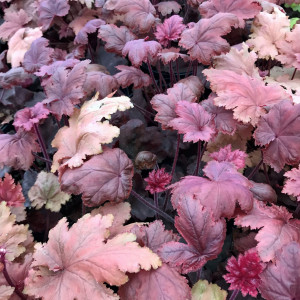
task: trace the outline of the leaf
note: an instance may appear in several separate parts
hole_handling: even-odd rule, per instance
[[[181,9],[181,5],[175,1],[164,1],[157,4],[157,10],[162,14],[160,15],[165,16],[172,13],[173,12],[174,14],[178,14]]]
[[[94,4],[94,0],[71,0],[74,1],[78,1],[82,4],[85,4],[90,10],[92,7],[93,2]]]
[[[219,0],[211,0],[203,3],[199,6],[199,10],[201,15],[206,18],[210,18],[215,15],[219,13],[231,13],[237,16],[239,21],[239,27],[244,29],[245,25],[245,19],[251,19],[255,17],[261,10],[261,6],[257,1],[253,0],[227,0],[223,1]]]
[[[174,15],[164,20],[163,24],[158,24],[156,27],[156,32],[154,33],[156,38],[163,46],[168,47],[172,40],[173,41],[178,40],[182,32],[185,28],[186,27],[183,23],[183,18],[177,15]]]
[[[133,40],[137,39],[136,35],[135,35],[125,26],[117,27],[116,25],[112,24],[101,25],[100,27],[98,35],[99,38],[106,42],[105,46],[105,50],[109,52],[113,52],[119,55],[121,55],[124,47],[127,42]]]
[[[88,44],[88,34],[96,32],[100,27],[100,26],[106,24],[104,23],[106,22],[101,19],[95,19],[88,21],[84,26],[84,27],[80,29],[75,38],[74,41],[75,44],[79,43],[80,44]]]
[[[146,62],[151,60],[151,59],[155,58],[158,53],[162,48],[160,44],[158,42],[154,41],[146,41],[143,39],[140,39],[136,40],[128,41],[124,47],[122,51],[122,55],[127,57],[127,55],[133,66],[138,67],[142,65],[142,62]]]
[[[141,269],[148,270],[159,267],[161,263],[157,255],[145,247],[141,248],[135,241],[136,237],[130,233],[121,234],[111,239],[106,240],[109,236],[109,229],[112,223],[113,219],[112,215],[103,216],[99,215],[93,217],[86,215],[80,219],[68,231],[68,225],[65,218],[61,219],[57,225],[49,232],[49,240],[45,245],[38,244],[33,257],[34,261],[28,277],[25,282],[25,292],[30,295],[37,297],[42,297],[46,300],[56,300],[71,299],[75,298],[79,300],[89,299],[118,299],[111,289],[105,286],[104,281],[110,285],[115,285],[119,286],[125,283],[128,279],[126,272],[133,273],[139,272]]]
[[[6,41],[7,41],[20,29],[29,22],[31,21],[31,17],[22,9],[21,9],[17,11],[11,11],[5,10],[4,21],[5,21],[0,27],[0,36],[1,40]]]
[[[50,210],[54,212],[59,212],[61,208],[61,205],[66,203],[70,199],[70,195],[67,194],[61,191],[58,179],[58,177],[53,174],[42,171],[38,175],[36,181],[29,191],[28,196],[31,202],[31,206],[36,207],[34,208],[39,209],[45,205],[45,208]]]
[[[6,173],[4,179],[0,181],[0,199],[1,203],[2,201],[6,202],[7,206],[14,207],[20,207],[24,206],[25,199],[22,192],[22,188],[20,184],[19,183],[15,184],[13,178],[10,174]]]
[[[34,28],[34,29],[28,27],[26,28],[22,28],[17,31],[10,39],[8,43],[7,62],[11,63],[12,67],[14,68],[20,66],[23,61],[25,53],[30,49],[30,47],[34,40],[38,39],[42,36],[42,32],[39,27]]]
[[[209,141],[213,136],[215,130],[211,121],[212,116],[207,112],[205,110],[200,104],[196,103],[191,103],[187,101],[181,101],[177,102],[175,111],[179,117],[172,120],[167,124],[175,129],[180,133],[184,135],[183,142],[191,142],[195,143],[199,141]]]
[[[115,73],[114,78],[118,81],[118,85],[122,86],[123,88],[128,87],[129,87],[132,83],[134,88],[141,88],[144,86],[149,86],[152,82],[152,80],[150,76],[141,71],[141,70],[134,67],[131,67],[123,65],[119,65],[114,67],[122,72]]]
[[[176,61],[178,58],[182,58],[185,62],[189,60],[189,56],[184,54],[179,53],[180,50],[181,49],[172,47],[173,48],[166,49],[162,49],[160,53],[158,53],[158,56],[161,60],[164,65],[168,64],[172,61]]]
[[[211,210],[216,221],[221,217],[231,218],[233,216],[237,201],[242,210],[247,211],[251,210],[253,203],[253,197],[251,191],[249,190],[252,186],[248,179],[238,172],[232,163],[225,162],[209,161],[204,169],[204,173],[210,179],[194,176],[187,176],[174,185],[172,191],[172,203],[175,208],[187,197],[194,197],[198,203]]]
[[[9,300],[11,295],[14,293],[14,289],[16,289],[10,286],[2,285],[0,287],[0,296],[2,300]]]
[[[24,58],[23,64],[24,68],[27,72],[32,73],[39,71],[39,70],[42,66],[47,65],[52,61],[51,57],[54,51],[54,49],[50,48],[48,48],[49,41],[42,37],[37,39],[31,44],[31,45],[30,49],[25,53]]]
[[[230,144],[223,148],[222,148],[217,152],[211,153],[209,156],[213,159],[219,162],[226,161],[232,163],[233,163],[237,170],[238,169],[243,169],[245,166],[245,159],[247,158],[247,154],[243,151],[237,150],[232,151],[231,146],[231,144]]]
[[[269,113],[261,118],[257,125],[257,128],[254,133],[254,137],[257,145],[266,146],[263,150],[264,155],[263,158],[265,163],[270,164],[275,171],[279,173],[286,163],[292,165],[300,163],[300,135],[299,130],[300,122],[299,118],[300,112],[300,104],[294,105],[289,101],[286,100],[281,102],[273,107]]]
[[[5,165],[10,166],[16,169],[28,170],[31,166],[34,160],[34,157],[31,152],[39,152],[40,148],[36,141],[36,136],[32,133],[19,130],[16,134],[11,135],[9,134],[0,134],[0,166],[2,169]]]
[[[163,245],[158,252],[163,261],[168,263],[171,266],[180,268],[180,272],[185,274],[191,272],[196,271],[206,264],[207,261],[216,258],[221,251],[226,234],[225,223],[224,219],[220,219],[216,221],[213,220],[211,210],[204,208],[193,196],[187,196],[184,201],[181,201],[177,207],[178,217],[175,218],[175,226],[187,243],[187,244],[172,241]]]
[[[132,188],[133,166],[132,162],[123,151],[117,148],[113,149],[107,148],[102,154],[94,156],[91,158],[78,168],[72,169],[61,170],[60,177],[61,189],[67,193],[82,194],[82,199],[87,206],[98,206],[106,201],[110,201],[114,203],[118,203],[128,198]]]
[[[254,200],[253,209],[246,215],[240,215],[235,220],[235,224],[246,227],[248,226],[252,229],[257,229],[261,228],[255,238],[258,241],[257,250],[263,262],[267,262],[274,259],[276,251],[281,249],[283,246],[288,244],[293,241],[300,242],[300,221],[295,219],[291,220],[292,216],[285,207],[281,207],[274,205],[270,207],[266,206],[266,204],[260,201]]]
[[[254,198],[260,201],[268,202],[272,203],[276,203],[277,201],[277,195],[274,189],[268,184],[262,183],[258,183],[251,181],[251,182],[253,185],[251,189],[250,189],[253,194]]]
[[[60,165],[67,166],[70,168],[78,167],[82,165],[84,159],[88,156],[98,154],[102,152],[102,144],[107,144],[112,142],[113,138],[117,137],[120,131],[118,127],[111,125],[108,121],[111,117],[111,115],[117,111],[123,111],[132,107],[129,97],[121,97],[105,98],[97,102],[98,94],[93,99],[84,103],[80,110],[77,108],[69,120],[69,126],[65,126],[59,130],[52,142],[52,146],[58,148],[58,149],[53,158],[52,172],[56,171]]]
[[[251,49],[258,53],[258,58],[275,58],[278,54],[278,48],[276,45],[278,42],[284,40],[285,36],[290,30],[290,25],[288,17],[285,13],[280,11],[276,6],[272,14],[264,11],[259,13],[254,20],[251,30],[252,30],[252,33],[247,41],[247,43]]]
[[[297,201],[300,201],[300,173],[299,166],[297,170],[297,168],[293,168],[293,169],[287,172],[285,172],[284,176],[289,179],[286,180],[282,193],[284,193],[297,197]]]
[[[299,243],[291,242],[283,247],[281,252],[278,256],[276,263],[269,263],[267,267],[261,275],[262,282],[259,289],[263,297],[267,300],[284,300],[297,299],[300,294],[300,288],[299,284],[300,280],[299,272],[300,264],[299,254],[300,248]]]
[[[209,281],[205,280],[199,280],[199,281],[195,283],[192,289],[192,300],[226,300],[227,294],[227,292],[221,289],[217,284],[212,284],[207,282]]]
[[[245,124],[250,122],[254,126],[256,125],[260,117],[266,114],[266,108],[274,105],[285,99],[290,99],[290,96],[286,93],[284,89],[279,86],[266,86],[262,80],[250,77],[245,74],[240,75],[232,71],[208,69],[203,72],[207,77],[210,82],[212,90],[217,93],[217,97],[214,100],[215,105],[224,107],[227,109],[233,109],[235,118]]]
[[[13,261],[17,257],[25,251],[25,247],[21,244],[27,239],[28,225],[15,225],[16,216],[11,214],[9,207],[8,208],[3,200],[0,204],[0,224],[1,228],[0,237],[0,242],[1,248],[5,253],[5,259],[9,261]]]
[[[162,124],[162,128],[165,130],[173,128],[169,124],[169,122],[177,117],[175,110],[176,104],[180,101],[185,101],[194,102],[197,100],[197,96],[195,94],[186,84],[182,83],[177,83],[171,88],[167,89],[167,95],[163,94],[158,94],[154,96],[150,102],[151,102],[153,109],[158,112],[155,117],[156,121]]]
[[[221,36],[225,35],[231,31],[231,27],[236,25],[237,21],[237,17],[232,14],[222,13],[218,13],[218,14],[209,19],[202,19],[196,23],[189,29],[184,30],[182,34],[178,45],[188,50],[188,53],[193,60],[198,60],[198,62],[207,65],[211,64],[211,58],[216,55],[219,55],[230,50],[230,46],[225,39],[221,38]]]
[[[212,93],[207,100],[202,101],[201,104],[202,106],[206,111],[212,115],[212,120],[214,124],[216,131],[226,134],[228,134],[232,135],[235,133],[238,123],[238,121],[233,118],[233,114],[232,110],[226,110],[225,108],[216,106],[214,103],[214,99],[216,98],[216,94]]]
[[[21,67],[16,67],[18,68],[13,68],[8,71],[4,73],[0,73],[0,83],[2,88],[5,89],[10,89],[16,86],[21,86],[26,87],[33,83],[34,79],[33,75],[32,75],[28,73]],[[25,93],[26,93],[23,88],[23,97]],[[4,102],[3,100],[2,98],[2,102]],[[20,98],[20,94],[19,97],[17,98]]]
[[[131,28],[140,33],[147,33],[151,28],[156,20],[154,14],[155,16],[156,11],[155,9],[149,0],[107,0],[103,8],[109,10],[114,10],[114,14],[123,14],[124,19],[124,23]]]
[[[43,26],[43,30],[47,30],[50,26],[55,16],[63,17],[64,16],[68,14],[70,7],[70,6],[66,0],[54,0],[50,1],[46,0],[41,0],[38,5],[39,17],[39,24]]]
[[[45,87],[47,98],[43,102],[44,104],[48,104],[48,109],[60,120],[63,115],[71,115],[74,110],[74,105],[80,103],[80,99],[84,96],[83,84],[85,83],[86,78],[86,74],[85,70],[90,61],[88,60],[84,60],[75,65],[71,71],[67,71],[65,67],[61,67],[57,68],[47,83]]]

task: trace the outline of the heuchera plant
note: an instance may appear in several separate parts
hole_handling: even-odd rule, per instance
[[[0,300],[23,300],[39,299],[50,300],[220,300],[231,299],[300,300],[300,131],[300,0],[0,0],[0,124]]]

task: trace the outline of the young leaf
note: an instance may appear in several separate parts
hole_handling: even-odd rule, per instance
[[[285,183],[284,187],[282,191],[284,193],[297,197],[297,201],[300,201],[300,173],[299,166],[297,170],[297,168],[293,168],[293,169],[285,173],[284,176],[289,179],[285,182]]]
[[[98,206],[106,201],[110,201],[116,203],[128,198],[132,188],[133,166],[132,162],[123,151],[117,148],[113,149],[107,148],[102,154],[94,156],[84,163],[79,168],[69,169],[64,168],[60,170],[60,180],[62,190],[69,193],[78,194],[82,194],[82,199],[87,206]]]
[[[160,12],[162,16],[165,16],[172,13],[173,12],[174,14],[178,14],[181,9],[181,5],[178,2],[174,1],[163,1],[157,4],[157,10]]]
[[[134,234],[128,233],[121,234],[111,239],[106,240],[109,236],[109,229],[112,224],[113,219],[112,215],[103,216],[99,215],[93,217],[86,215],[80,219],[69,229],[65,218],[61,219],[57,225],[50,231],[48,243],[42,245],[38,243],[33,257],[34,261],[28,277],[25,282],[25,292],[30,295],[38,297],[42,297],[46,300],[56,300],[71,299],[75,298],[79,300],[94,299],[95,297],[99,299],[118,299],[111,289],[105,286],[104,282],[109,284],[118,286],[124,284],[128,279],[126,272],[133,273],[138,272],[142,269],[148,270],[159,267],[161,263],[157,255],[147,248],[141,248],[135,241],[136,238]]]
[[[259,288],[259,290],[264,298],[267,300],[273,300],[278,299],[283,300],[298,299],[300,294],[300,284],[299,286],[300,278],[299,272],[300,264],[300,260],[299,256],[300,248],[299,243],[291,242],[283,247],[281,253],[279,253],[277,258],[276,263],[269,263],[267,267],[261,275],[262,282]]]
[[[261,118],[257,125],[257,128],[254,133],[254,137],[257,145],[266,146],[263,150],[264,156],[264,162],[271,165],[277,173],[283,168],[285,164],[290,164],[292,165],[300,163],[300,134],[299,130],[300,126],[300,104],[294,105],[289,101],[286,100],[281,102],[273,107],[269,113]]]
[[[180,268],[181,273],[185,274],[191,272],[196,271],[202,267],[209,260],[216,258],[221,251],[226,234],[226,224],[223,218],[214,222],[211,210],[205,208],[192,196],[187,196],[184,201],[181,201],[177,207],[178,215],[175,219],[175,226],[187,243],[187,244],[176,242],[170,242],[163,245],[158,252],[161,258],[171,266]]]
[[[211,284],[206,280],[198,280],[200,281],[196,282],[192,289],[192,300],[226,300],[227,294],[227,292],[223,290],[216,284]]]
[[[199,141],[209,141],[213,136],[215,132],[214,126],[211,121],[212,117],[200,104],[196,103],[191,103],[187,101],[181,101],[177,102],[175,111],[179,117],[172,120],[168,123],[174,129],[178,130],[179,133],[184,134],[183,142],[191,142],[195,143]]]
[[[266,206],[266,204],[260,201],[254,200],[253,209],[246,215],[240,215],[235,220],[235,224],[246,227],[248,226],[252,229],[257,229],[261,228],[255,239],[258,241],[257,250],[263,262],[267,262],[274,259],[276,251],[281,249],[285,245],[293,241],[300,242],[300,220],[292,219],[292,215],[285,207],[281,207],[274,205],[270,207]]]
[[[207,65],[209,65],[213,56],[226,52],[230,51],[230,46],[225,39],[221,38],[221,36],[225,35],[231,31],[231,27],[236,25],[237,21],[237,17],[232,14],[224,13],[218,13],[218,14],[209,19],[202,19],[195,24],[189,29],[184,30],[179,41],[179,45],[187,49],[191,59],[198,60],[198,62]]]
[[[261,10],[261,6],[257,1],[253,0],[227,0],[223,1],[219,0],[211,0],[203,3],[199,6],[200,14],[206,18],[210,18],[215,15],[219,13],[231,13],[237,16],[239,21],[239,27],[244,28],[245,26],[245,19],[251,19],[255,17]]]

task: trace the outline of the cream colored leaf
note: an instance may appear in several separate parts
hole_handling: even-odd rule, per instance
[[[192,291],[192,300],[225,300],[227,295],[227,292],[223,290],[217,285],[208,283],[208,281],[204,280],[200,280],[193,286]]]

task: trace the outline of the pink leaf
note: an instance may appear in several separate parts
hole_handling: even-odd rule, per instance
[[[178,217],[175,218],[175,226],[187,243],[187,244],[176,242],[170,242],[162,246],[159,250],[159,254],[165,262],[167,262],[172,266],[180,267],[180,271],[185,274],[199,269],[209,260],[216,258],[221,251],[226,234],[225,223],[224,219],[220,219],[217,221],[213,221],[212,215],[209,209],[205,209],[197,200],[192,197],[187,197],[184,201],[180,202],[177,208],[178,213]]]
[[[26,170],[30,168],[34,160],[34,157],[31,152],[39,152],[40,148],[36,141],[36,137],[34,134],[20,130],[15,134],[12,135],[8,134],[0,134],[0,166],[2,169],[5,165],[13,167],[15,169],[21,169]]]
[[[141,88],[144,86],[149,86],[152,82],[152,81],[151,77],[147,74],[143,73],[141,70],[134,67],[131,67],[123,65],[119,65],[114,68],[116,68],[122,72],[120,72],[114,75],[114,79],[115,77],[118,82],[118,85],[122,86],[123,88],[128,87],[129,87],[132,83],[134,88]]]
[[[189,56],[184,54],[179,53],[181,49],[172,47],[173,48],[166,49],[162,49],[162,50],[159,54],[158,52],[158,56],[165,65],[170,63],[171,61],[175,61],[179,58],[182,58],[185,62],[189,60]]]
[[[216,55],[226,52],[230,51],[230,46],[225,39],[220,37],[230,32],[232,26],[236,25],[237,21],[237,17],[232,14],[222,13],[218,13],[218,14],[209,19],[202,19],[195,24],[192,28],[184,30],[181,36],[179,44],[181,46],[188,50],[188,54],[190,55],[191,59],[196,59],[201,63],[207,65],[211,64],[211,58]]]
[[[230,144],[225,147],[220,149],[218,152],[216,152],[209,154],[210,157],[215,160],[220,162],[225,161],[233,163],[235,165],[236,169],[243,169],[245,166],[245,159],[247,158],[247,154],[243,151],[237,150],[232,151],[231,149],[231,145]]]
[[[47,65],[52,61],[51,57],[54,51],[54,49],[50,48],[48,48],[49,41],[42,37],[37,39],[31,44],[31,45],[30,49],[25,53],[24,58],[23,64],[24,68],[27,72],[32,73],[39,71],[39,70],[42,66]]]
[[[49,232],[49,239],[47,243],[37,245],[36,250],[33,256],[34,260],[25,283],[25,290],[27,294],[37,297],[42,297],[46,300],[75,299],[105,299],[114,300],[118,299],[111,289],[107,287],[104,283],[120,286],[129,280],[126,273],[138,273],[141,269],[148,270],[152,268],[158,268],[161,264],[158,256],[145,247],[140,247],[135,241],[135,236],[130,233],[126,233],[118,235],[112,239],[108,239],[109,235],[109,229],[112,224],[113,216],[109,215],[105,216],[97,215],[93,217],[86,215],[80,219],[69,229],[65,218],[61,219],[57,225]]]
[[[48,105],[49,110],[59,118],[60,120],[63,114],[67,115],[71,115],[74,109],[74,105],[79,103],[81,98],[84,96],[83,85],[86,79],[86,75],[85,70],[90,61],[86,60],[76,64],[71,71],[67,71],[65,67],[58,67],[51,77],[45,89],[47,96],[43,103]]]
[[[284,176],[289,179],[285,182],[285,183],[284,187],[282,191],[284,193],[297,197],[297,201],[300,201],[300,173],[299,166],[297,170],[297,168],[293,168],[293,169],[285,173]]]
[[[207,77],[211,84],[211,89],[219,95],[214,99],[214,103],[218,106],[223,106],[227,109],[233,109],[235,118],[244,123],[250,122],[252,125],[256,125],[260,117],[266,113],[268,107],[272,106],[284,99],[289,99],[290,97],[281,86],[265,86],[265,83],[261,79],[253,78],[245,74],[240,75],[232,71],[222,70],[208,69],[203,72]]]
[[[61,187],[63,191],[75,194],[82,194],[82,198],[86,206],[97,206],[106,201],[116,202],[120,202],[128,198],[132,188],[133,166],[132,162],[123,151],[117,148],[113,149],[107,148],[102,154],[94,156],[78,168],[70,169],[62,169],[60,172]]]
[[[43,26],[43,30],[47,30],[50,26],[55,16],[59,16],[62,17],[68,14],[70,7],[67,0],[53,0],[49,1],[47,0],[43,0],[38,4],[39,6],[39,23]]]
[[[158,52],[160,52],[162,48],[160,44],[158,42],[154,41],[146,41],[143,39],[139,39],[137,40],[128,41],[124,47],[122,51],[122,55],[125,56],[129,55],[128,56],[129,59],[133,65],[133,66],[138,67],[142,65],[142,62],[145,62],[149,61],[157,56]]]
[[[74,40],[74,43],[84,44],[88,44],[88,34],[96,32],[100,27],[100,26],[106,24],[104,23],[106,22],[101,19],[95,19],[88,21],[80,31],[79,31]]]
[[[154,14],[157,12],[149,0],[109,0],[105,2],[104,8],[108,10],[114,10],[115,13],[124,15],[124,23],[131,28],[141,33],[145,33],[149,31],[153,25],[156,20]]]
[[[263,202],[255,200],[254,202],[253,209],[246,215],[240,215],[235,220],[235,224],[246,227],[248,226],[252,229],[257,229],[261,228],[255,239],[258,241],[257,250],[263,262],[267,262],[274,259],[276,251],[281,249],[285,245],[293,241],[300,242],[300,221],[295,219],[291,220],[292,216],[285,207],[281,207],[274,205],[270,207]]]
[[[125,26],[117,27],[116,25],[112,24],[108,24],[100,26],[98,37],[107,43],[104,45],[106,51],[115,53],[121,55],[124,47],[127,42],[133,40],[137,39],[136,35],[135,35]]]
[[[239,27],[244,28],[245,24],[245,19],[251,19],[255,17],[262,9],[260,5],[257,1],[253,0],[227,0],[223,1],[219,0],[210,0],[203,3],[199,6],[200,14],[206,18],[210,18],[215,15],[219,13],[231,13],[237,16],[239,20]]]
[[[33,83],[34,79],[34,76],[28,73],[21,67],[16,67],[18,68],[13,68],[8,71],[5,73],[0,73],[0,83],[2,88],[5,89],[10,89],[15,86],[19,86],[26,87]]]
[[[253,197],[250,189],[252,185],[249,180],[239,173],[233,165],[232,163],[225,162],[209,161],[204,169],[204,173],[209,179],[193,176],[187,176],[177,183],[173,185],[172,196],[172,203],[174,207],[177,207],[180,202],[184,201],[185,197],[195,197],[196,201],[211,210],[215,219],[217,220],[221,217],[231,218],[233,216],[237,201],[242,210],[247,211],[251,210],[253,203]]]
[[[285,164],[290,164],[292,165],[300,163],[300,118],[299,120],[300,112],[300,104],[294,105],[289,101],[286,100],[281,102],[272,108],[269,113],[261,118],[254,133],[256,144],[261,146],[265,146],[264,153],[264,162],[270,164],[277,173],[283,168]]]
[[[158,2],[157,7],[158,11],[160,12],[162,16],[165,16],[172,13],[173,11],[176,14],[178,14],[181,9],[181,5],[178,2],[174,1],[164,1],[159,3]]]
[[[225,108],[216,106],[214,103],[214,99],[216,98],[216,94],[211,94],[208,99],[201,102],[201,104],[207,112],[211,114],[216,130],[225,134],[229,134],[232,135],[235,133],[237,126],[239,122],[233,118],[233,114],[232,110],[226,110]]]
[[[267,267],[261,275],[262,282],[259,289],[263,297],[267,300],[285,300],[298,299],[300,294],[300,284],[299,286],[300,278],[299,272],[300,264],[300,260],[299,255],[300,251],[300,247],[299,243],[291,242],[282,248],[282,252],[278,253],[278,257],[276,263],[269,263]]]
[[[205,110],[200,104],[196,103],[191,103],[187,101],[181,101],[177,102],[175,111],[179,117],[174,119],[169,122],[169,126],[171,126],[175,129],[180,133],[184,135],[183,142],[193,142],[195,143],[201,140],[204,141],[210,141],[215,131],[214,127],[211,121],[212,116],[207,112]]]
[[[173,41],[177,40],[180,36],[180,35],[185,28],[186,27],[183,23],[183,19],[179,16],[178,15],[174,15],[169,18],[164,20],[163,24],[161,24],[157,25],[155,35],[156,39],[164,46],[167,47],[171,41]]]
[[[262,183],[257,183],[252,181],[250,182],[254,185],[250,189],[253,194],[254,198],[260,201],[268,202],[272,203],[276,203],[277,201],[277,195],[274,189],[268,184]]]

